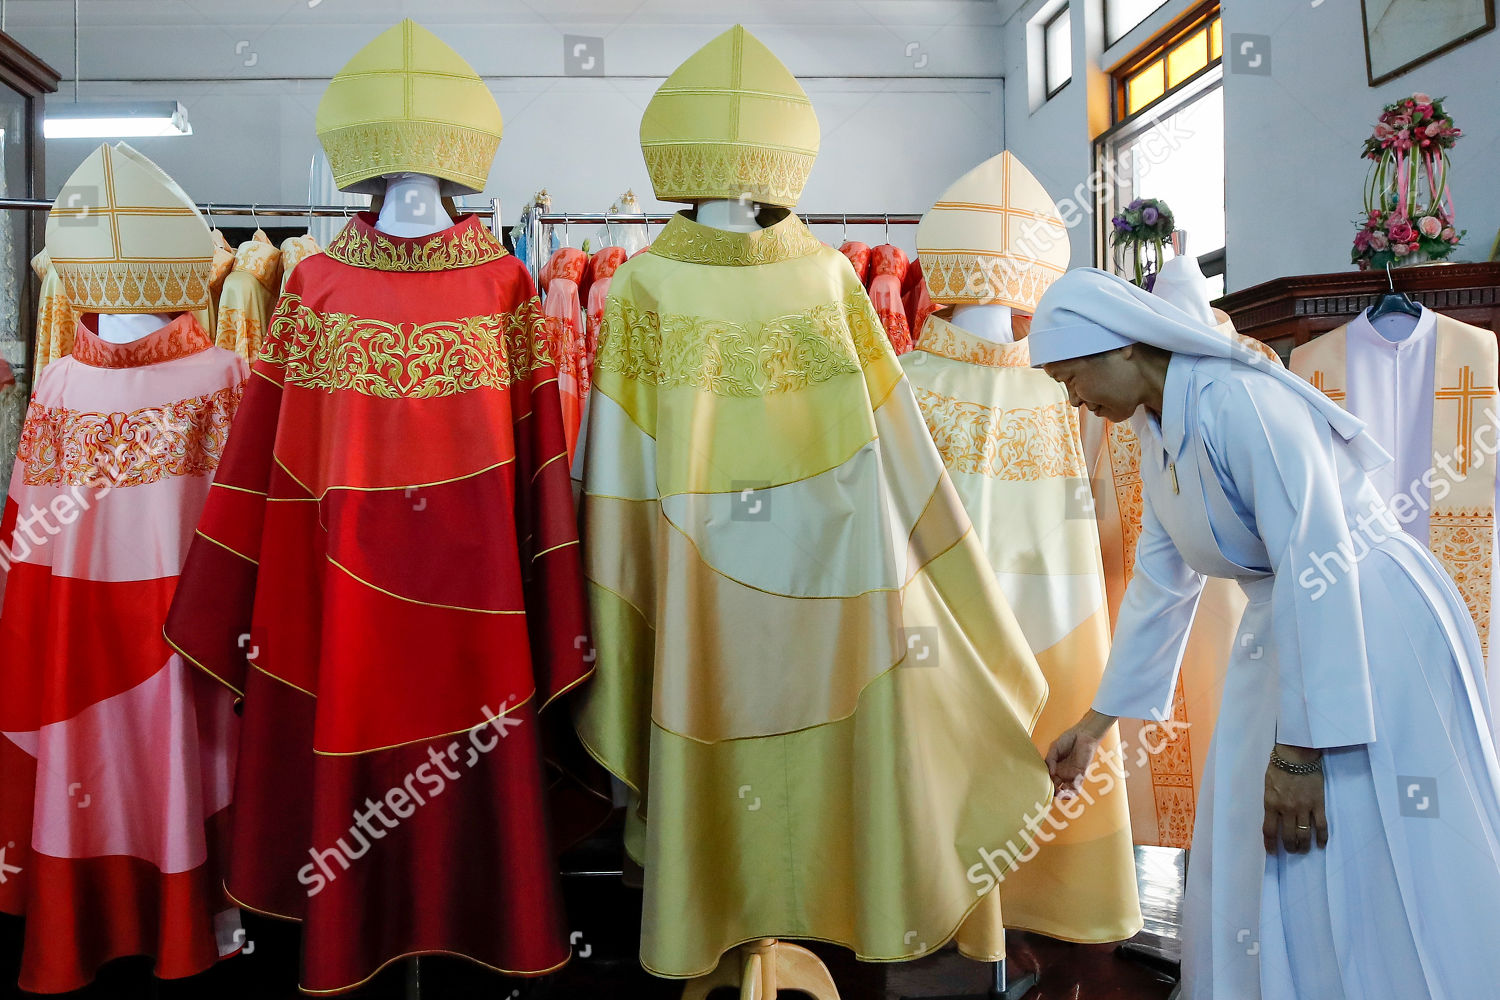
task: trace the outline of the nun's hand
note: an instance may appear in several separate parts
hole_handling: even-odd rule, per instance
[[[1080,722],[1063,733],[1054,741],[1046,756],[1046,762],[1056,791],[1060,794],[1071,794],[1080,790],[1103,737],[1116,720],[1112,717],[1090,710]]]
[[[1263,839],[1267,853],[1275,853],[1279,841],[1289,853],[1304,854],[1310,851],[1315,840],[1318,847],[1327,847],[1329,828],[1324,807],[1324,775],[1320,772],[1304,775],[1292,774],[1272,763],[1267,765],[1265,780]],[[1278,745],[1277,752],[1283,759],[1299,764],[1317,761],[1320,756],[1318,751]]]

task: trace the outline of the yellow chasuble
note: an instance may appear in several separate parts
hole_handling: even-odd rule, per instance
[[[281,286],[282,256],[262,231],[257,231],[252,239],[243,243],[235,253],[233,270],[225,281],[223,290],[219,298],[216,345],[253,361],[259,356],[262,339]]]
[[[1222,684],[1246,602],[1240,587],[1234,581],[1209,578],[1205,584],[1185,650],[1170,718],[1162,720],[1119,720],[1133,836],[1137,844],[1177,848],[1191,847],[1197,798],[1220,705]],[[1081,413],[1081,430],[1103,558],[1111,631],[1133,573],[1142,515],[1141,444],[1129,424],[1113,424],[1085,411]],[[1237,338],[1246,348],[1281,363],[1270,347],[1234,331],[1226,315],[1216,312],[1225,335]]]
[[[281,243],[281,276],[280,286],[283,291],[287,281],[295,267],[308,257],[321,252],[316,240],[310,233],[295,237],[290,237]]]
[[[676,215],[648,252],[621,265],[610,288],[578,463],[597,670],[581,694],[576,726],[588,750],[634,791],[625,846],[646,872],[641,957],[646,969],[671,978],[704,975],[736,944],[764,937],[813,939],[842,944],[867,961],[910,960],[934,951],[956,937],[963,953],[982,960],[1003,956],[1001,901],[983,859],[1025,839],[1024,826],[1050,809],[1052,786],[1030,733],[1042,711],[1046,683],[984,554],[873,308],[844,256],[820,243],[793,214],[753,234],[724,232]],[[1098,879],[1096,870],[1078,870],[1069,878]]]
[[[1394,495],[1382,489],[1390,509],[1403,524],[1412,524],[1419,505],[1427,514],[1426,543],[1457,586],[1474,620],[1487,665],[1489,661],[1494,562],[1497,477],[1495,414],[1500,412],[1500,349],[1494,333],[1424,309],[1435,322],[1436,341],[1431,386],[1433,401],[1429,454],[1434,462],[1440,456],[1451,462],[1451,473],[1422,456],[1423,488],[1414,483],[1398,482]],[[1351,409],[1348,338],[1351,326],[1346,324],[1292,351],[1292,369],[1346,409]],[[1383,391],[1377,403],[1388,408],[1407,401],[1388,398],[1390,386],[1370,387]],[[1404,465],[1398,442],[1382,440],[1382,444]],[[1483,442],[1480,432],[1489,427],[1489,447]]]
[[[1031,368],[1027,341],[1005,344],[986,341],[933,314],[927,321],[915,352],[901,359],[924,417],[996,577],[1015,612],[1048,683],[1051,695],[1032,737],[1040,752],[1087,711],[1109,655],[1109,626],[1098,535],[1092,513],[1076,408],[1068,403],[1066,391],[1044,372]],[[1060,830],[1001,883],[1005,925],[1074,941],[1101,942],[1127,939],[1141,928],[1126,789],[1119,775],[1101,771],[1086,786],[1086,808],[1072,821],[1058,813]],[[1110,734],[1102,749],[1117,753],[1118,736]]]

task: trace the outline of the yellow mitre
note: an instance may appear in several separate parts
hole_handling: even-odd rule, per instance
[[[820,139],[819,125],[810,101],[792,73],[756,38],[738,24],[689,57],[657,90],[643,117],[640,134],[644,157],[658,200],[680,202],[742,198],[756,202],[791,207],[797,203],[817,155]]]
[[[1043,293],[1068,268],[1071,252],[1068,232],[1044,187],[1008,150],[979,165],[950,186],[921,222],[916,237],[919,257],[932,300],[939,304],[998,304],[1032,316]]]
[[[206,309],[210,305],[214,250],[210,230],[190,198],[162,169],[129,145],[101,145],[71,174],[50,211],[46,229],[46,249],[62,282],[67,300],[79,312],[122,313],[168,313]]]
[[[429,31],[408,18],[371,41],[333,78],[319,105],[315,126],[340,190],[372,194],[384,193],[380,177],[409,171],[441,178],[444,195],[479,193],[484,189],[503,131],[502,115],[488,86],[459,54]]]

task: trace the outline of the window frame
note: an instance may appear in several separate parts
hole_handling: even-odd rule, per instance
[[[1219,61],[1196,73],[1138,112],[1119,122],[1097,137],[1093,145],[1093,159],[1096,175],[1109,178],[1110,182],[1104,190],[1097,193],[1095,201],[1095,265],[1114,274],[1109,241],[1110,221],[1119,211],[1118,186],[1112,179],[1116,176],[1113,162],[1106,163],[1106,156],[1112,157],[1115,148],[1154,127],[1163,119],[1184,111],[1200,100],[1216,91],[1222,92],[1224,84],[1223,64]],[[1197,258],[1205,276],[1227,275],[1227,248],[1219,247]]]
[[[1045,95],[1044,102],[1049,101],[1063,91],[1072,81],[1074,76],[1072,54],[1072,35],[1069,31],[1069,70],[1067,78],[1054,88],[1050,86],[1052,63],[1050,41],[1050,34],[1055,24],[1064,16],[1068,16],[1071,24],[1071,1],[1063,3],[1041,27],[1042,53],[1042,88]]]
[[[1148,20],[1166,5],[1167,0],[1161,0],[1154,9],[1130,27],[1117,36],[1111,37],[1109,32],[1110,16],[1110,10],[1113,0],[1102,0],[1101,5],[1103,20],[1106,50],[1127,37],[1133,31]]]
[[[1167,77],[1167,58],[1174,47],[1202,29],[1212,32],[1212,22],[1217,19],[1222,33],[1222,13],[1220,0],[1205,0],[1141,46],[1111,70],[1111,131],[1151,111],[1163,102],[1195,85],[1200,79],[1223,64],[1223,46],[1217,58],[1213,56],[1210,37],[1210,59],[1204,67],[1173,87]],[[1133,113],[1127,113],[1128,103],[1127,84],[1133,75],[1157,59],[1163,60],[1163,93]]]

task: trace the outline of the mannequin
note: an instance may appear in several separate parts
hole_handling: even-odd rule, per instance
[[[159,330],[172,321],[173,317],[166,314],[121,314],[105,313],[98,315],[97,333],[101,340],[115,344],[125,344],[135,342]]]
[[[382,232],[396,237],[415,238],[432,235],[452,227],[454,223],[441,196],[439,179],[433,176],[409,172],[385,175],[387,187],[380,206],[375,228]]]
[[[734,232],[755,232],[765,228],[758,220],[759,206],[750,199],[730,199],[706,200],[697,202],[694,218],[700,224],[718,229]]]
[[[1000,344],[1015,343],[1012,322],[1012,309],[1006,305],[959,305],[954,308],[952,322],[965,331],[989,342]]]

